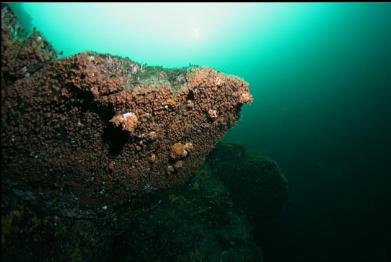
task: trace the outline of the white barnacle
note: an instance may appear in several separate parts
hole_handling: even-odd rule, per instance
[[[217,111],[215,110],[212,109],[208,110],[208,115],[213,119],[217,118],[218,116]]]
[[[131,117],[135,117],[136,115],[132,112],[128,112],[123,114],[122,113],[122,118],[124,121],[128,118]]]
[[[123,131],[124,130],[127,130],[128,132],[133,133],[138,122],[138,119],[136,115],[132,112],[126,112],[128,113],[119,114],[114,116],[110,121],[111,122],[116,126],[122,126]]]
[[[136,74],[139,70],[139,67],[137,65],[133,65],[132,68],[132,74]]]
[[[223,79],[221,77],[217,77],[215,80],[215,84],[219,86],[221,86],[223,83]]]

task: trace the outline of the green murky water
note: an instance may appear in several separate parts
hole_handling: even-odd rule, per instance
[[[243,109],[240,123],[226,135],[225,139],[241,143],[249,148],[268,152],[279,163],[290,182],[291,203],[277,221],[263,249],[266,261],[355,261],[390,261],[391,237],[389,208],[391,176],[391,22],[391,4],[352,3],[288,3],[164,4],[160,3],[116,4],[93,4],[27,3],[13,6],[26,26],[35,27],[65,56],[88,50],[125,56],[142,63],[172,67],[180,67],[192,64],[213,67],[225,73],[237,75],[249,82],[255,103]]]

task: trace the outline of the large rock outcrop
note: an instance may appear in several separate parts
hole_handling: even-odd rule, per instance
[[[241,106],[252,101],[247,84],[238,78],[222,74],[210,68],[191,67],[178,69],[145,66],[125,58],[87,52],[63,59],[56,59],[56,55],[49,43],[37,32],[24,39],[18,37],[19,26],[10,9],[4,4],[2,8],[1,129],[1,159],[2,184],[18,193],[20,197],[39,202],[48,209],[65,216],[89,217],[95,211],[108,212],[122,204],[139,199],[145,194],[182,183],[194,172],[224,133],[238,121]]]
[[[26,34],[7,5],[2,5],[1,132],[2,209],[1,222],[2,260],[7,261],[200,261],[263,261],[261,249],[254,241],[262,234],[268,223],[287,202],[287,183],[276,163],[265,156],[249,151],[239,145],[215,142],[238,120],[241,106],[252,100],[246,83],[234,77],[226,76],[208,68],[193,67],[178,69],[166,69],[159,67],[148,67],[123,58],[88,52],[60,60],[50,44],[35,30],[31,35]]]

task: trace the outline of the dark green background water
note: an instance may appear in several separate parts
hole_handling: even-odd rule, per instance
[[[87,50],[91,50],[127,56],[139,62],[162,65],[171,67],[192,64],[207,65],[227,73],[237,75],[249,82],[255,103],[243,109],[240,123],[227,134],[225,139],[243,144],[249,148],[266,151],[280,164],[290,183],[290,205],[282,213],[268,233],[266,241],[261,241],[266,261],[391,261],[391,23],[391,4],[284,3],[276,4],[253,3],[241,4],[154,4],[24,4],[14,9],[25,8],[31,19],[24,17],[24,23],[36,26],[58,51],[63,50],[65,56]]]

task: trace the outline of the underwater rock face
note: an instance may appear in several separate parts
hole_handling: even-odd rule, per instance
[[[39,206],[33,206],[31,202],[22,200],[9,191],[4,192],[5,197],[2,203],[2,261],[141,261],[225,261],[263,261],[261,249],[254,243],[252,235],[253,227],[244,212],[234,207],[228,190],[206,165],[203,165],[191,179],[189,183],[150,195],[150,199],[137,209],[129,208],[95,219],[84,219],[66,218],[50,214],[42,213]]]
[[[1,124],[2,183],[18,192],[21,197],[32,200],[36,200],[64,216],[89,216],[89,212],[76,214],[70,209],[108,211],[117,206],[159,189],[182,183],[191,175],[225,132],[237,122],[241,106],[252,100],[247,83],[235,77],[227,76],[209,68],[190,67],[179,69],[165,69],[161,67],[148,67],[123,58],[87,52],[63,59],[55,59],[55,53],[48,43],[37,33],[24,40],[17,39],[15,31],[16,22],[7,6],[2,5],[2,55]]]
[[[254,243],[253,231],[262,231],[268,220],[281,210],[287,199],[287,187],[286,182],[277,165],[266,156],[249,153],[241,145],[218,143],[207,159],[188,183],[170,188],[144,198],[144,203],[137,208],[128,207],[101,217],[90,219],[67,218],[42,212],[42,207],[20,198],[13,192],[7,189],[3,192],[2,211],[2,257],[4,261],[46,260],[77,261],[222,261],[263,261],[261,248]],[[244,185],[240,191],[235,188],[234,183]],[[254,185],[248,186],[249,178],[254,179]],[[253,214],[258,214],[255,222]],[[242,202],[247,200],[253,204]]]

